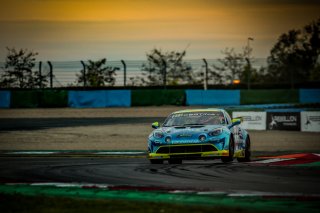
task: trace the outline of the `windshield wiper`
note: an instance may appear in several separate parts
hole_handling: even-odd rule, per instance
[[[185,124],[182,126],[202,126],[204,124],[191,123],[189,124]]]
[[[163,125],[163,127],[183,127],[183,125]]]

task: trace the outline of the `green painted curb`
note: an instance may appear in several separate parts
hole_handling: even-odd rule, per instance
[[[320,167],[320,162],[312,162],[314,163],[310,163],[302,164],[294,165],[292,166],[305,167]]]
[[[290,199],[265,199],[262,197],[229,197],[225,195],[206,195],[179,193],[179,194],[163,192],[148,192],[121,190],[114,190],[91,188],[67,187],[43,186],[34,186],[22,184],[17,185],[3,184],[0,187],[0,193],[11,194],[20,194],[33,196],[38,195],[87,198],[94,199],[107,199],[136,200],[148,202],[155,202],[176,203],[191,205],[201,205],[214,206],[231,207],[261,211],[275,212],[288,212],[292,213],[311,212],[318,212],[320,207],[319,200],[311,201],[305,201],[301,202]]]

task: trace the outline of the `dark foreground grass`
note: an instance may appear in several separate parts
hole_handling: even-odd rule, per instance
[[[0,212],[3,213],[15,212],[24,213],[28,212],[67,213],[75,212],[79,213],[114,212],[140,212],[153,213],[157,212],[164,213],[190,212],[199,213],[212,213],[216,212],[231,213],[250,213],[257,212],[257,210],[252,211],[248,209],[229,207],[224,207],[218,206],[214,207],[210,206],[200,206],[190,205],[174,204],[150,202],[134,201],[103,199],[91,199],[75,198],[61,197],[39,196],[29,196],[16,194],[12,195],[6,194],[0,194]]]

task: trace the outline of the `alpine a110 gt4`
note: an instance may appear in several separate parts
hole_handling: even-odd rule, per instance
[[[250,161],[250,157],[251,153],[250,148],[250,138],[248,132],[239,126],[241,122],[241,118],[232,119],[226,111],[222,109],[196,109],[192,110],[184,110],[171,113],[160,127],[159,121],[152,124],[152,126],[155,130],[148,136],[148,158],[152,164],[160,164],[167,160],[171,164],[179,164],[186,159],[220,159],[224,162],[229,162],[236,158],[240,162]]]

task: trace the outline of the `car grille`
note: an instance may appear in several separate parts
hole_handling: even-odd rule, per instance
[[[191,153],[202,152],[217,151],[217,149],[213,146],[209,144],[206,144],[202,145],[198,145],[180,146],[168,146],[160,147],[157,151],[156,153],[161,154],[167,154],[184,153]]]

